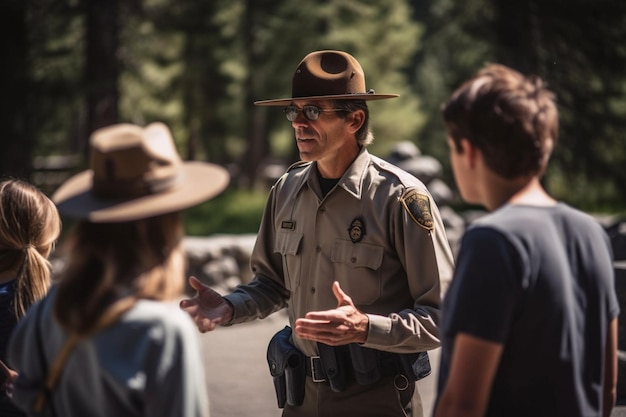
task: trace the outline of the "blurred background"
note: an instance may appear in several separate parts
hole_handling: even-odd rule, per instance
[[[480,208],[465,206],[458,198],[449,166],[446,137],[439,106],[457,86],[487,62],[501,63],[545,79],[558,98],[561,125],[559,142],[543,182],[554,196],[597,217],[608,230],[616,256],[616,285],[622,311],[626,311],[626,1],[622,0],[217,0],[1,0],[0,4],[1,46],[0,76],[1,176],[16,176],[30,180],[50,194],[70,175],[87,167],[88,137],[97,128],[123,121],[142,125],[161,120],[171,126],[181,155],[186,159],[205,160],[227,166],[233,178],[229,189],[219,197],[185,212],[186,243],[190,271],[222,292],[250,279],[249,259],[269,187],[297,157],[292,128],[280,108],[255,107],[252,101],[290,96],[292,71],[308,52],[323,49],[343,49],[356,57],[365,69],[367,87],[382,93],[399,93],[401,98],[369,103],[375,139],[370,151],[414,173],[428,185],[442,211],[448,236],[454,248],[465,226],[482,213]],[[218,415],[278,416],[264,357],[268,337],[283,326],[283,315],[253,326],[205,336],[211,409]],[[626,404],[626,320],[620,319],[620,365],[619,404]],[[433,398],[432,389],[423,391],[426,411]],[[253,400],[241,401],[240,392],[258,393]],[[71,220],[64,219],[64,230],[71,229]],[[235,362],[242,370],[230,369]]]
[[[144,124],[159,120],[172,127],[181,154],[187,159],[207,160],[227,166],[234,178],[227,193],[191,211],[186,220],[188,234],[256,233],[268,188],[285,167],[298,159],[291,129],[280,108],[255,108],[253,100],[290,96],[292,71],[308,52],[321,49],[342,49],[354,55],[365,69],[367,86],[381,93],[400,93],[399,99],[370,103],[375,141],[370,150],[383,158],[398,153],[397,144],[413,143],[416,152],[439,161],[442,179],[453,191],[452,207],[462,210],[466,208],[454,195],[454,184],[448,164],[446,138],[439,107],[454,88],[486,62],[498,62],[545,78],[559,99],[561,129],[559,141],[544,183],[556,197],[588,212],[613,215],[626,213],[626,3],[622,0],[417,0],[319,0],[315,1],[267,0],[5,0],[0,3],[0,21],[4,28],[0,82],[0,124],[3,128],[0,174],[24,177],[51,193],[68,175],[85,168],[89,135],[94,129],[118,122]]]

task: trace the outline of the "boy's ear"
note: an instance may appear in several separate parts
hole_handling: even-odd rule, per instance
[[[469,141],[468,139],[462,138],[460,142],[461,148],[463,154],[467,155],[468,161],[471,168],[474,168],[477,162],[478,158],[481,154],[480,150]]]

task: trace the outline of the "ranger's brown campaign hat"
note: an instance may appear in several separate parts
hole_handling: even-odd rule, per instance
[[[398,94],[376,94],[373,89],[366,90],[364,71],[358,61],[351,55],[342,51],[324,50],[310,53],[299,64],[292,79],[292,97],[287,98],[257,101],[253,104],[261,106],[285,106],[291,104],[296,99],[319,100],[337,100],[341,99],[362,100],[378,100],[398,97]]]
[[[96,130],[90,137],[91,154],[90,169],[75,175],[62,184],[52,197],[58,208],[59,212],[70,217],[79,218],[95,223],[122,222],[136,220],[181,210],[209,199],[220,193],[229,184],[229,174],[223,167],[205,162],[193,161],[182,161],[176,150],[170,129],[164,123],[153,123],[145,127],[129,124],[118,124]]]

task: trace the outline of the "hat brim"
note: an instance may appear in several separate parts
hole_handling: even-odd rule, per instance
[[[93,170],[87,170],[75,175],[66,181],[54,194],[52,198],[61,214],[70,217],[84,219],[93,223],[125,222],[137,220],[177,211],[199,204],[217,195],[226,188],[229,182],[229,175],[225,168],[218,165],[195,161],[186,161],[181,168],[181,178],[177,185],[168,191],[134,198],[116,199],[105,199],[95,196],[92,190]]]
[[[254,104],[258,106],[285,106],[290,104],[296,100],[368,100],[366,101],[387,99],[399,97],[399,94],[370,94],[365,93],[361,94],[353,94],[333,95],[298,97],[255,101]]]

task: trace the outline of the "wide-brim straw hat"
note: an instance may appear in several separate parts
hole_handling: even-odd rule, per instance
[[[364,71],[358,61],[351,55],[343,51],[327,50],[310,52],[299,64],[292,78],[292,97],[286,98],[257,101],[253,104],[260,106],[285,106],[290,104],[295,100],[378,100],[398,97],[398,94],[376,94],[373,89],[367,90],[366,88]]]
[[[177,211],[196,205],[215,196],[225,189],[230,179],[228,172],[219,165],[197,161],[182,161],[176,149],[170,130],[165,124],[156,122],[145,127],[122,123],[96,130],[90,137],[90,169],[75,175],[62,184],[52,197],[61,214],[95,223],[123,222],[137,220]]]

